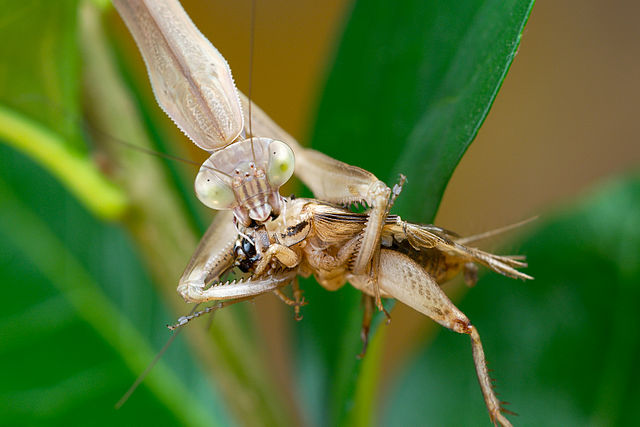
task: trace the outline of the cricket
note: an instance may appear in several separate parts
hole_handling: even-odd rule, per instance
[[[219,212],[201,240],[178,283],[177,292],[189,303],[217,302],[210,307],[180,319],[174,327],[180,327],[196,317],[222,307],[272,292],[294,309],[296,318],[300,319],[300,308],[306,304],[296,278],[313,276],[322,287],[333,292],[348,283],[362,292],[365,304],[361,331],[364,356],[372,315],[376,308],[389,316],[382,304],[382,298],[394,298],[452,330],[470,337],[477,377],[492,424],[511,426],[502,404],[495,395],[488,372],[479,333],[467,317],[455,306],[441,289],[443,283],[462,273],[468,285],[476,282],[477,263],[510,278],[527,280],[533,278],[517,269],[527,266],[522,257],[494,255],[467,245],[474,241],[433,225],[415,224],[390,213],[393,203],[401,194],[404,176],[391,188],[370,172],[302,146],[268,117],[262,110],[236,89],[229,65],[215,47],[200,33],[177,0],[114,0],[115,6],[134,38],[146,65],[156,101],[172,120],[197,146],[211,154],[201,167],[195,179],[195,193],[202,203]],[[315,198],[282,197],[279,189],[295,174],[313,193]],[[233,272],[240,278],[232,281],[222,280]],[[356,211],[350,207],[361,204],[366,210]],[[290,297],[282,289],[290,285]]]

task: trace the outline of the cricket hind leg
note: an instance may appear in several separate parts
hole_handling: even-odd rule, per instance
[[[468,320],[465,322],[460,322],[453,330],[457,332],[466,334],[470,336],[472,348],[472,352],[477,376],[491,420],[495,424],[497,423],[502,426],[512,426],[509,420],[502,413],[507,413],[515,415],[515,413],[504,408],[503,406],[506,402],[499,401],[493,389],[493,384],[487,368],[486,360],[480,337],[475,327],[468,321]]]
[[[436,281],[418,264],[406,255],[387,249],[381,249],[379,283],[381,290],[453,331],[469,335],[471,340],[473,356],[476,372],[483,396],[492,422],[505,426],[512,426],[503,414],[504,410],[493,389],[486,365],[484,352],[478,332],[468,319],[449,299],[444,293]]]

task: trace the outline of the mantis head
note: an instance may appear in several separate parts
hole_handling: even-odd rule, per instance
[[[279,216],[281,204],[279,188],[290,179],[294,170],[294,155],[292,149],[284,142],[268,138],[254,137],[230,145],[214,153],[204,162],[195,180],[195,190],[199,199],[210,208],[221,210],[232,210],[239,222],[247,226],[253,221],[260,223],[265,222],[272,215]]]

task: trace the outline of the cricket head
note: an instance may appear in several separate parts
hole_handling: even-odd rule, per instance
[[[230,145],[214,153],[204,162],[195,180],[195,190],[198,197],[207,207],[220,210],[232,210],[240,223],[248,227],[252,221],[263,223],[272,215],[279,216],[282,203],[279,188],[290,179],[294,170],[294,155],[292,149],[284,142],[268,138],[254,137]]]

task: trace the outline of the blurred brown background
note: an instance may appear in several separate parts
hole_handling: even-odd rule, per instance
[[[637,141],[640,130],[637,105],[640,94],[640,28],[637,23],[640,4],[629,1],[570,0],[561,2],[541,1],[535,5],[515,60],[484,126],[454,174],[443,200],[436,223],[464,235],[484,231],[546,212],[569,201],[606,177],[639,167],[640,145]],[[307,142],[315,106],[343,21],[349,12],[350,2],[342,0],[314,1],[310,0],[288,1],[257,1],[252,98],[280,124],[302,142]],[[182,0],[183,5],[196,24],[229,61],[239,88],[247,94],[249,78],[250,1]],[[393,321],[388,331],[388,366],[391,370],[410,349],[415,337],[429,332],[431,321],[398,304],[393,312]],[[279,332],[286,331],[291,311],[269,296],[258,301],[256,316],[270,319],[265,331],[270,336],[272,361],[280,366],[281,381],[290,382],[286,338]],[[139,60],[132,44],[131,56]],[[349,93],[344,93],[345,102],[349,103]],[[196,149],[193,156],[203,156]],[[141,71],[141,82],[147,78]]]

